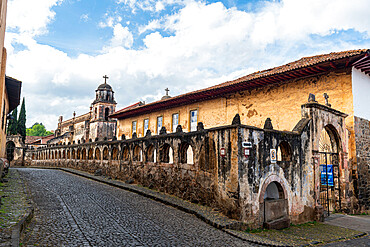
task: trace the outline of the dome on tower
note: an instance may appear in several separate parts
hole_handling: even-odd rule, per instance
[[[97,90],[112,90],[112,88],[109,84],[105,83],[104,83],[100,85],[99,86]]]
[[[95,90],[96,92],[96,98],[93,103],[94,104],[99,102],[110,103],[116,103],[114,99],[114,93],[111,86],[106,82],[109,77],[108,76],[104,76],[105,81],[103,84],[99,85],[97,89]]]

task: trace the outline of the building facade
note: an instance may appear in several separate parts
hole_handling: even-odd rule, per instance
[[[53,144],[82,143],[87,141],[109,139],[115,138],[116,134],[116,120],[107,117],[115,111],[116,103],[114,99],[114,93],[111,86],[105,82],[96,89],[96,97],[92,104],[88,113],[78,116],[74,112],[73,118],[64,121],[62,116],[59,117],[58,127],[55,131],[55,138],[51,139],[48,143]],[[104,77],[106,81],[108,77]]]

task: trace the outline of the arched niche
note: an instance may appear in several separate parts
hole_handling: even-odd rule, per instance
[[[129,148],[127,146],[123,146],[122,151],[122,160],[125,161],[129,161],[130,157],[130,155]]]
[[[109,158],[109,152],[108,147],[104,147],[103,152],[103,160],[108,160]]]
[[[133,150],[133,161],[142,161],[142,150],[140,146],[139,145],[135,145],[134,149]]]
[[[100,160],[101,158],[101,152],[99,148],[96,148],[95,151],[95,158],[94,156],[95,160]]]
[[[292,159],[292,149],[289,143],[285,141],[281,141],[278,147],[277,154],[277,161],[291,161]]]
[[[118,160],[118,148],[117,147],[113,147],[112,152],[111,159],[114,160]]]
[[[146,156],[146,161],[149,162],[156,162],[156,150],[153,144],[152,144],[147,147]]]
[[[185,142],[182,142],[179,149],[179,159],[180,163],[187,164],[194,164],[194,152],[192,147],[189,143]]]
[[[159,158],[160,162],[167,163],[173,163],[173,150],[171,146],[168,144],[166,143],[161,146],[159,152],[160,156]]]

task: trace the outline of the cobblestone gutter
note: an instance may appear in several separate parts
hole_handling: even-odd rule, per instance
[[[4,178],[4,182],[0,184],[0,196],[1,200],[0,207],[0,246],[19,246],[19,240],[22,232],[26,225],[31,219],[33,216],[34,209],[30,198],[27,192],[26,187],[18,171],[14,169],[9,169],[8,175]]]

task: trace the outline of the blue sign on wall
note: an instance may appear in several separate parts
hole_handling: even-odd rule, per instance
[[[329,164],[328,165],[322,164],[320,165],[321,179],[321,185],[327,185],[327,181],[329,186],[334,186],[333,175],[333,165]],[[328,180],[326,177],[327,174],[328,178]],[[326,166],[327,168],[327,173],[326,170]]]

